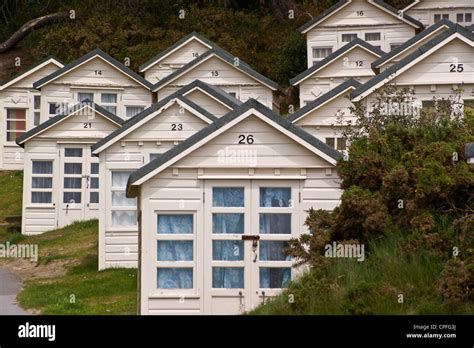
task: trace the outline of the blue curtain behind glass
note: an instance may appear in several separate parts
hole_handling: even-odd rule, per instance
[[[291,268],[271,268],[261,267],[259,272],[260,278],[260,288],[282,288],[286,287],[291,279]]]
[[[284,241],[260,241],[260,260],[265,261],[288,261],[291,259],[284,251],[288,246],[288,242]]]
[[[214,240],[212,245],[213,249],[213,260],[218,261],[236,261],[243,260],[244,256],[243,241],[221,240]]]
[[[193,234],[193,215],[158,215],[158,234]]]
[[[193,287],[193,268],[157,268],[157,287],[161,289],[188,289]]]
[[[212,233],[217,234],[244,234],[244,213],[213,213],[213,229]]]
[[[213,207],[244,207],[244,189],[240,187],[213,187]]]
[[[260,190],[260,207],[289,207],[291,202],[291,188],[281,188],[262,187]]]
[[[193,261],[193,241],[167,241],[159,240],[157,247],[157,261]]]
[[[213,283],[213,288],[244,288],[244,268],[218,267],[213,267],[212,271]]]

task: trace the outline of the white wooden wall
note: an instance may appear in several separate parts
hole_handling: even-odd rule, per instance
[[[59,69],[55,64],[50,63],[33,73],[18,81],[4,90],[0,91],[0,118],[3,122],[0,122],[0,170],[18,170],[23,169],[24,157],[24,153],[23,149],[15,144],[15,142],[8,142],[6,138],[6,121],[7,108],[17,108],[26,110],[26,131],[30,130],[34,125],[33,104],[34,100],[33,98],[34,94],[39,95],[40,92],[32,88],[33,83]]]
[[[205,109],[213,115],[217,117],[220,117],[228,113],[231,109],[227,105],[223,104],[199,89],[195,89],[195,90],[185,95],[186,98]]]
[[[144,75],[147,80],[153,83],[157,83],[157,82],[199,56],[209,50],[209,48],[196,39],[193,39],[175,51],[157,62],[152,66],[146,70]]]
[[[434,15],[436,14],[449,15],[449,19],[453,22],[457,22],[457,13],[471,13],[474,21],[474,3],[469,0],[457,0],[453,1],[439,0],[425,0],[406,11],[406,14],[412,17],[427,26],[434,24]],[[459,22],[459,24],[466,25],[474,24],[472,20],[471,22]]]
[[[250,98],[256,99],[263,104],[271,109],[273,101],[273,95],[272,90],[227,63],[216,57],[213,57],[200,64],[190,71],[170,83],[158,91],[158,101],[160,101],[180,88],[198,79],[202,81],[219,87],[227,92],[236,93],[236,98],[244,102]],[[218,76],[213,76],[214,72],[218,72]]]
[[[204,204],[202,199],[204,190],[204,181],[199,178],[197,168],[181,168],[178,175],[174,175],[172,170],[166,170],[144,184],[141,190],[140,204],[142,208],[142,241],[140,309],[141,314],[157,315],[162,314],[216,314],[204,311],[204,302],[211,295],[203,291],[202,272],[210,272],[210,269],[203,269],[203,249],[210,246],[203,246]],[[156,246],[155,237],[156,231],[149,228],[156,225],[156,211],[173,211],[194,212],[196,217],[195,224],[197,229],[195,242],[197,246],[195,257],[195,275],[198,290],[196,295],[183,295],[179,293],[159,294],[156,288]],[[309,230],[303,224],[307,216],[307,212],[310,208],[332,210],[338,205],[341,192],[339,188],[339,180],[334,169],[306,169],[306,180],[299,180],[301,196],[299,219],[300,223],[300,230],[296,233],[304,233]],[[237,176],[258,182],[259,178],[274,175],[275,168],[258,168],[251,177],[247,168],[227,168],[222,170],[216,169],[204,169],[203,175],[218,176],[227,181],[232,187],[232,180],[224,177]],[[297,176],[301,174],[301,168],[281,169],[280,176]],[[289,181],[275,177],[275,183],[285,183]],[[220,308],[220,312],[230,313],[231,308]],[[212,185],[212,180],[205,180]],[[184,296],[186,301],[179,301]]]
[[[149,90],[125,75],[100,58],[95,58],[53,81],[41,88],[41,104],[42,108],[41,112],[42,122],[53,116],[49,114],[49,103],[67,103],[71,106],[78,103],[78,93],[113,93],[117,94],[117,116],[125,119],[125,106],[141,106],[146,108],[152,104],[152,94]],[[94,102],[101,106],[102,103],[98,96]],[[101,71],[101,76],[95,73]]]
[[[101,197],[106,197],[100,201],[99,238],[99,270],[114,267],[137,267],[138,257],[138,227],[126,228],[111,227],[111,180],[113,171],[134,171],[149,162],[150,154],[163,153],[206,126],[208,124],[188,111],[182,109],[179,105],[174,104],[108,148],[99,154],[101,188],[100,186]],[[184,131],[171,131],[171,124],[182,124]]]
[[[319,60],[313,58],[312,51],[312,47],[331,47],[334,51],[348,43],[342,41],[342,34],[358,34],[358,37],[365,41],[365,34],[378,32],[381,33],[381,41],[368,42],[375,46],[381,46],[382,51],[389,52],[391,44],[400,44],[406,41],[415,35],[415,28],[401,21],[395,17],[371,5],[365,0],[355,0],[350,4],[343,8],[315,27],[307,33],[307,51],[308,67],[312,66],[314,61]]]
[[[25,143],[25,157],[22,216],[22,233],[27,235],[38,234],[61,227],[59,216],[60,212],[59,208],[62,201],[61,188],[63,184],[59,166],[60,166],[59,152],[60,146],[67,144],[71,146],[83,144],[92,144],[104,137],[117,128],[115,124],[98,115],[91,116],[85,113],[81,115],[76,115],[69,118],[38,135],[31,140]],[[32,160],[53,160],[53,191],[51,204],[31,204],[31,197],[32,172]],[[91,128],[84,129],[83,124],[86,122],[91,124]]]

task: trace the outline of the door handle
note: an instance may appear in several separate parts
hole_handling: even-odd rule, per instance
[[[240,289],[239,294],[239,302],[240,300],[239,308],[240,312],[243,312],[244,310],[243,295],[242,291]]]

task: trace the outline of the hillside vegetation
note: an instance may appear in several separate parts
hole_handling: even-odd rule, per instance
[[[337,168],[344,190],[339,207],[332,211],[310,210],[306,223],[312,232],[291,241],[288,252],[302,265],[306,265],[310,271],[301,278],[294,281],[282,295],[255,310],[254,314],[474,314],[474,166],[467,164],[464,155],[464,144],[474,141],[474,111],[466,107],[464,118],[456,116],[452,107],[455,100],[437,100],[435,109],[422,111],[420,115],[385,115],[379,111],[390,99],[413,105],[413,98],[404,91],[388,88],[381,92],[374,104],[374,111],[367,117],[365,108],[357,102],[352,111],[358,120],[344,132],[350,141],[349,157],[339,160]],[[343,254],[339,259],[327,253],[327,246],[332,244],[364,246],[365,256],[361,261]]]

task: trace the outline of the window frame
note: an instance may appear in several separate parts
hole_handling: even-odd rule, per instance
[[[198,250],[197,246],[198,242],[197,237],[197,211],[193,210],[154,210],[153,215],[154,220],[153,229],[154,253],[152,253],[154,261],[154,281],[153,283],[154,287],[153,291],[162,294],[174,295],[178,297],[184,297],[188,295],[197,295],[198,273],[198,265],[197,261],[198,257]],[[193,261],[158,261],[158,243],[161,241],[193,241]],[[174,289],[158,288],[158,268],[169,268],[173,269],[178,268],[192,268],[192,288],[178,288]],[[158,233],[158,221],[160,215],[164,216],[175,215],[191,215],[193,224],[192,229],[192,233],[187,234],[169,233],[168,234],[164,233],[162,234]]]
[[[365,34],[364,32],[364,37],[366,42],[378,42],[382,41],[382,33],[380,32],[366,32]],[[378,35],[378,39],[374,40],[370,40],[366,37],[369,35],[374,35],[376,34]]]
[[[124,118],[126,119],[130,119],[134,117],[142,112],[146,109],[146,106],[142,105],[126,105],[124,106],[125,110]],[[130,108],[141,108],[142,110],[138,113],[132,116],[128,116],[127,114],[127,110]]]
[[[32,158],[29,163],[31,170],[30,192],[28,200],[30,206],[42,206],[40,207],[50,206],[48,207],[54,206],[54,171],[55,173],[54,162],[56,162],[52,159],[40,159]],[[34,162],[46,162],[51,163],[51,173],[47,174],[33,173]],[[51,202],[38,203],[34,202],[32,198],[34,192],[47,192],[51,193]],[[51,178],[51,188],[33,188],[33,178]]]
[[[333,53],[333,47],[331,46],[319,46],[321,47],[315,46],[317,47],[312,47],[312,59],[315,60],[321,60],[325,58],[331,54]],[[315,50],[318,51],[325,50],[330,52],[326,55],[321,57],[315,57]]]
[[[138,219],[137,198],[135,198],[135,206],[113,206],[113,192],[121,192],[126,193],[126,186],[121,187],[113,186],[113,174],[119,172],[125,172],[131,174],[134,170],[126,169],[110,169],[109,174],[110,190],[107,198],[110,203],[110,211],[107,215],[109,219],[109,229],[112,231],[136,231],[138,228],[138,221],[135,221],[135,225],[129,225],[125,226],[121,225],[114,225],[112,216],[114,211],[134,211],[137,219]],[[100,202],[100,196],[99,199]]]
[[[115,115],[117,115],[118,110],[119,98],[119,93],[115,92],[107,91],[102,91],[98,93],[100,96],[100,98],[98,100],[100,101],[99,105],[108,111]],[[103,95],[115,95],[115,101],[114,103],[104,102],[102,100]],[[115,108],[115,112],[113,112],[108,109],[109,107],[113,107]]]
[[[358,33],[341,33],[341,42],[345,43],[349,43],[353,41],[359,37]],[[355,35],[355,38],[353,38],[347,41],[348,40],[344,40],[345,35],[346,37],[349,36],[354,37]]]
[[[17,131],[11,130],[8,128],[9,120],[11,123],[11,121],[15,122],[19,121],[24,123],[24,130],[20,130],[18,131],[22,133],[20,135],[24,134],[27,131],[28,127],[27,123],[28,121],[28,109],[26,108],[17,108],[13,107],[14,108],[9,107],[5,108],[5,142],[8,144],[15,144],[15,142],[16,136],[14,140],[8,140],[8,134],[11,133],[17,133]],[[20,110],[24,112],[24,119],[12,118],[9,117],[9,111],[11,111],[12,110]]]

